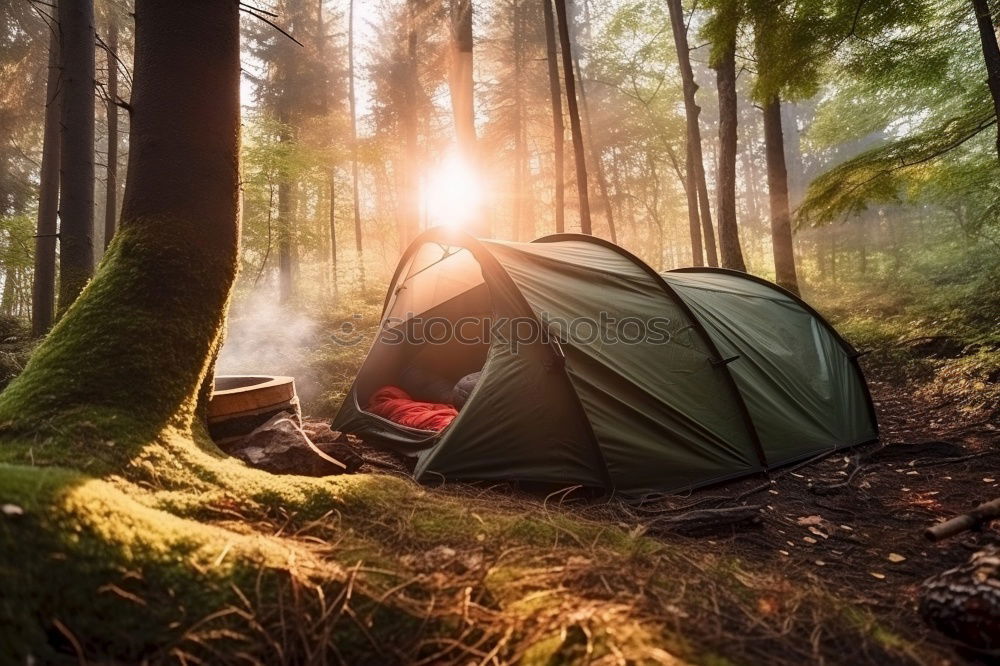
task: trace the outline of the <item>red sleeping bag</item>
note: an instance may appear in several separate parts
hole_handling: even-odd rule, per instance
[[[402,425],[412,428],[433,431],[440,431],[450,424],[458,414],[458,410],[452,405],[415,401],[403,390],[394,386],[385,386],[374,393],[369,402],[367,411]]]

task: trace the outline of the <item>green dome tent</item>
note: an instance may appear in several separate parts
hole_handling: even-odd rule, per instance
[[[659,274],[625,249],[590,235],[559,234],[528,243],[480,240],[459,232],[432,228],[416,239],[401,258],[386,297],[381,330],[332,426],[369,441],[417,456],[416,479],[504,479],[600,487],[627,494],[677,491],[743,476],[878,438],[873,405],[853,347],[803,300],[760,278],[724,269],[688,268]],[[479,369],[482,375],[458,416],[440,433],[406,428],[363,409],[378,388],[393,384],[404,366],[418,356],[433,358],[434,370],[452,381]]]

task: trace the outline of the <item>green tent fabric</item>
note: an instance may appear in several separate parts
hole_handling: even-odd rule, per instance
[[[433,228],[417,238],[401,259],[386,298],[380,332],[332,426],[416,457],[416,479],[503,479],[596,487],[631,495],[676,491],[720,482],[878,438],[872,402],[854,350],[820,315],[797,297],[768,282],[740,272],[694,267],[660,274],[622,248],[595,237],[563,234],[523,243],[475,239],[459,232]],[[364,410],[370,396],[380,387],[392,384],[414,359],[422,359],[451,380],[481,369],[482,376],[457,418],[440,434],[403,427]],[[497,325],[489,338],[450,335],[462,330],[487,332],[484,322]],[[449,335],[432,335],[436,326]]]

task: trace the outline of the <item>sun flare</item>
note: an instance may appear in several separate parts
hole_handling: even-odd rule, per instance
[[[467,228],[477,215],[481,214],[484,192],[483,183],[473,166],[456,154],[451,154],[429,173],[425,183],[423,201],[428,226],[441,225],[456,229]]]

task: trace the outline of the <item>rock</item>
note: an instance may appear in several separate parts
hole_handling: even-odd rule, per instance
[[[327,422],[314,420],[304,420],[302,423],[302,429],[306,434],[314,443],[327,442],[341,442],[345,440],[345,436],[338,431],[333,430]]]
[[[291,474],[309,476],[324,476],[355,472],[363,463],[363,459],[354,452],[346,442],[334,441],[340,438],[338,433],[330,429],[328,424],[323,423],[325,430],[314,422],[305,424],[300,428],[296,414],[283,412],[274,416],[243,439],[230,443],[225,447],[228,453],[254,467],[277,474]],[[323,458],[314,451],[307,439],[310,430],[326,441],[312,441],[316,448],[344,464],[345,469]]]

